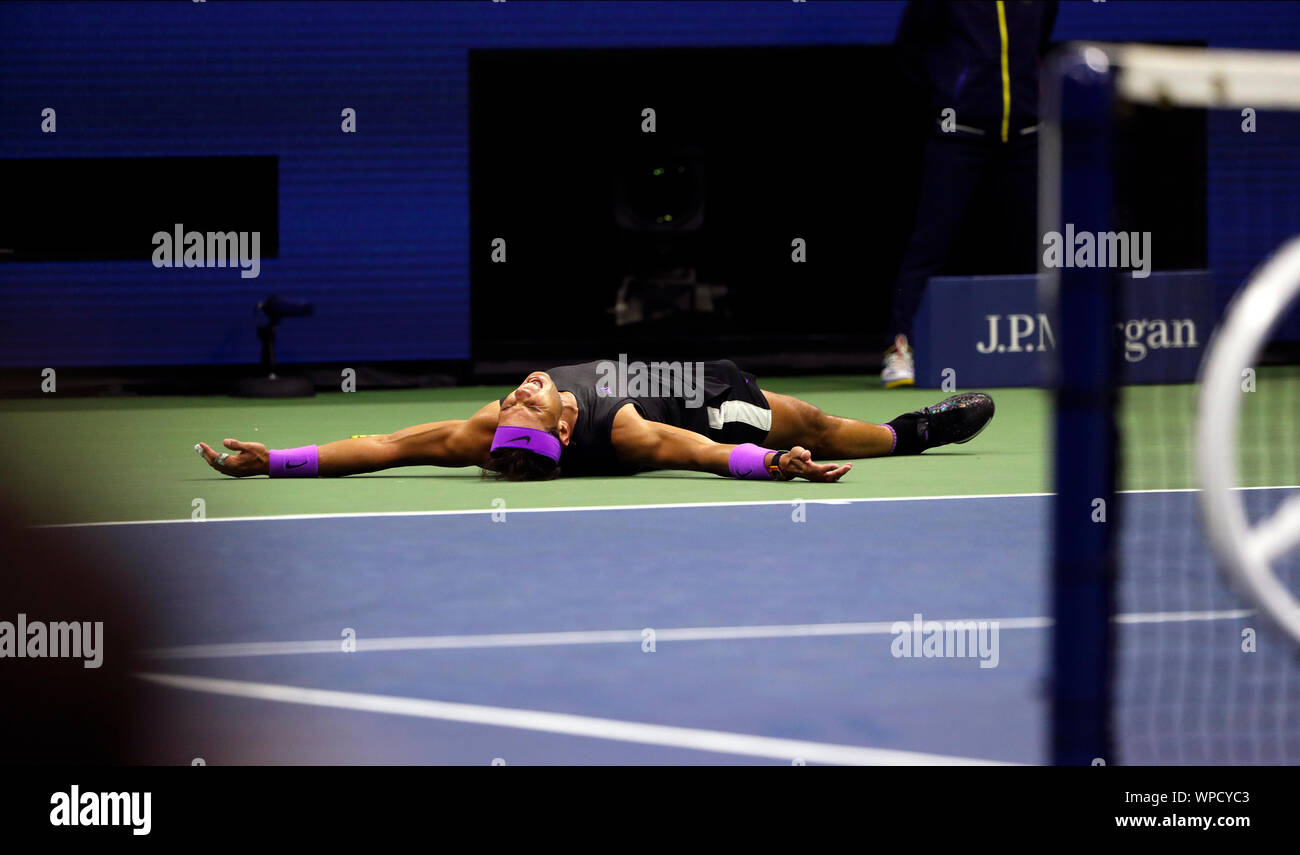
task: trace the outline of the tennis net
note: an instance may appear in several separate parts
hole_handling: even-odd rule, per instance
[[[1057,52],[1045,77],[1040,175],[1040,231],[1092,236],[1091,252],[1042,268],[1043,298],[1059,332],[1052,379],[1056,402],[1056,504],[1054,518],[1053,756],[1056,763],[1237,764],[1300,762],[1300,631],[1286,632],[1287,619],[1300,622],[1300,398],[1300,266],[1300,219],[1300,54],[1080,43]],[[1084,253],[1080,237],[1064,249]]]

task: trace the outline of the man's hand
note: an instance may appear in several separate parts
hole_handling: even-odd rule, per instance
[[[223,474],[235,477],[244,477],[269,474],[269,452],[264,444],[253,442],[241,442],[227,437],[222,444],[234,453],[219,453],[205,443],[200,442],[195,447],[196,452],[214,469]]]
[[[835,482],[852,468],[851,462],[840,465],[813,463],[811,452],[797,445],[778,461],[782,473],[788,478],[802,478],[814,482]]]

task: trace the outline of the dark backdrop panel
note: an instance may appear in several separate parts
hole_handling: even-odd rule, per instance
[[[151,260],[155,252],[154,235],[161,231],[173,237],[178,225],[186,232],[258,234],[258,258],[270,259],[278,256],[278,167],[275,157],[116,158],[0,159],[0,186],[5,188],[5,205],[0,210],[0,262],[53,261]],[[182,263],[182,244],[175,246],[174,263]]]
[[[655,165],[654,151],[693,153],[699,167],[703,204],[697,229],[660,235],[669,266],[691,266],[699,281],[727,287],[726,307],[698,323],[700,336],[751,335],[767,340],[865,332],[881,328],[888,309],[888,289],[910,227],[921,133],[889,47],[471,52],[471,79],[475,353],[509,354],[543,345],[559,356],[559,349],[620,347],[633,333],[615,328],[611,307],[623,276],[651,266],[656,238],[634,234],[616,224],[619,176]],[[488,250],[496,237],[507,240],[507,263],[491,263]],[[656,133],[641,133],[642,109],[656,112]],[[792,262],[792,240],[806,241],[807,262]],[[690,324],[681,316],[655,335]],[[855,81],[850,92],[831,81]]]

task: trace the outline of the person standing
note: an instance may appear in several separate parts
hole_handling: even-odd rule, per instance
[[[1057,15],[1057,2],[941,2],[937,0],[909,0],[901,18],[897,41],[905,71],[929,93],[929,110],[935,124],[925,146],[920,198],[915,223],[893,289],[890,329],[892,343],[885,355],[881,378],[886,389],[914,385],[913,322],[928,280],[946,265],[964,220],[974,212],[1004,210],[1005,256],[1019,269],[1035,270],[1039,70]]]

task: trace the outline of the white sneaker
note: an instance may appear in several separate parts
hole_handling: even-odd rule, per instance
[[[894,344],[885,354],[881,378],[882,383],[885,388],[893,388],[905,386],[913,386],[915,374],[913,352],[906,337],[902,335],[897,335]]]

